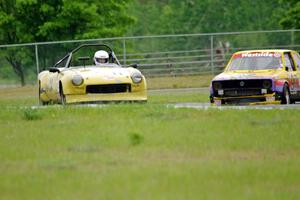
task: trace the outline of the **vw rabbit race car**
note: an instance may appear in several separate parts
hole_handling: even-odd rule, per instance
[[[108,46],[103,44],[83,44],[73,50],[64,57],[48,70],[42,72],[38,74],[39,96],[40,104],[56,103],[67,104],[71,103],[100,102],[120,101],[141,102],[147,101],[147,87],[145,78],[135,65],[123,67],[120,63],[112,49]]]
[[[224,71],[224,72],[218,75],[211,81],[210,90],[210,101],[217,105],[234,103],[243,104],[287,104],[294,103],[300,99],[300,58],[298,52],[291,50],[253,50],[249,51],[241,51],[233,54]]]

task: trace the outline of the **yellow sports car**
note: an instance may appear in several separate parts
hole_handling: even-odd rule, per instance
[[[147,90],[146,79],[138,69],[136,69],[137,65],[133,65],[122,67],[113,51],[109,46],[102,44],[85,44],[78,47],[69,53],[48,70],[42,72],[38,74],[39,96],[40,104],[44,105],[50,103],[59,103],[63,104],[91,102],[99,102],[118,101],[143,102],[147,101]]]
[[[290,50],[280,50],[262,50],[242,51],[234,53],[224,71],[212,80],[210,90],[210,102],[218,105],[222,104],[235,103],[258,104],[274,103],[289,104],[300,100],[300,56],[296,51]]]

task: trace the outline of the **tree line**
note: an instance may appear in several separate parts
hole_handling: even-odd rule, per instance
[[[0,44],[8,44],[83,39],[88,39],[127,36],[190,33],[202,33],[223,32],[265,30],[299,28],[300,26],[300,2],[297,0],[246,0],[242,1],[236,0],[154,0],[150,1],[144,0],[87,0],[83,1],[79,0],[0,0]],[[6,60],[12,68],[19,79],[22,85],[25,85],[25,74],[34,64],[33,54],[34,49],[24,48],[21,51],[17,48],[1,49],[0,57]],[[56,50],[50,49],[45,49],[50,56]],[[0,65],[0,69],[5,65]]]

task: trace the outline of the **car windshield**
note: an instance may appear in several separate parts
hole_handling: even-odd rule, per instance
[[[254,52],[256,53],[245,53],[237,54],[233,55],[232,61],[230,63],[227,69],[228,70],[262,70],[273,69],[277,69],[282,67],[281,60],[281,55],[280,53],[268,52],[262,52],[264,53],[258,52]]]

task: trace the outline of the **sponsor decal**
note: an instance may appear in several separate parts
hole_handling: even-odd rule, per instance
[[[235,53],[234,58],[244,58],[259,57],[274,57],[278,58],[281,57],[281,54],[276,52],[254,52],[250,53],[246,53],[236,54]]]
[[[282,92],[284,83],[285,83],[285,80],[276,80],[275,83],[275,88],[274,86],[275,91],[280,92]]]
[[[223,80],[239,79],[249,79],[257,77],[257,74],[253,73],[249,73],[245,74],[235,74],[222,77],[223,79]],[[222,79],[218,79],[218,80],[222,80]]]
[[[218,106],[220,106],[222,104],[221,100],[215,100],[215,104]]]
[[[274,53],[274,57],[279,58],[281,57],[281,54],[279,53]]]
[[[266,97],[266,101],[268,102],[272,102],[276,100],[275,97],[276,96],[268,96],[270,97]]]

